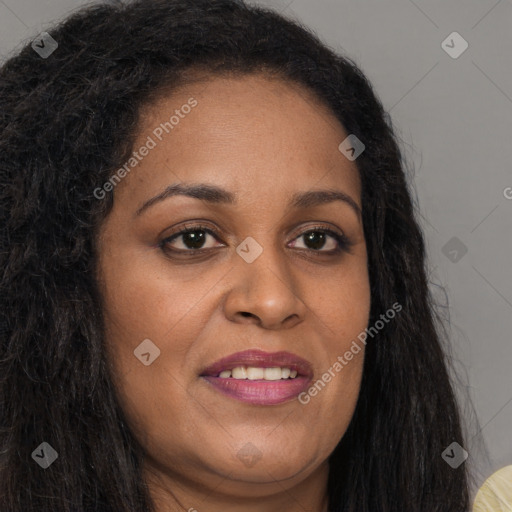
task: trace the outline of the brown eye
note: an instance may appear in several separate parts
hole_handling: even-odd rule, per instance
[[[209,228],[200,225],[196,226],[193,226],[172,235],[164,239],[160,244],[163,249],[167,249],[178,252],[193,252],[213,248],[213,246],[205,246],[209,238],[217,239],[217,234]]]
[[[303,239],[304,241],[305,248],[316,250],[320,250],[323,249],[327,242],[331,239],[330,247],[327,247],[326,250],[331,250],[336,249],[337,245],[337,241],[332,237],[330,237],[324,232],[318,230],[316,231],[309,231],[299,236],[297,240]],[[297,247],[297,245],[294,246]]]
[[[296,248],[309,249],[315,252],[328,253],[338,252],[342,250],[348,251],[351,244],[350,240],[343,234],[321,227],[317,228],[313,228],[299,235],[294,241],[292,246]],[[299,247],[296,241],[303,239],[304,247]]]

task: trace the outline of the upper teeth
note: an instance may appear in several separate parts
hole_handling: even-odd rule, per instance
[[[255,380],[276,380],[294,378],[297,376],[297,371],[289,368],[282,368],[278,367],[268,368],[248,367],[241,366],[233,368],[232,370],[225,370],[219,373],[219,378],[227,378]]]

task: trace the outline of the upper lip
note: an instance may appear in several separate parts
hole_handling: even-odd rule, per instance
[[[251,349],[232,354],[217,361],[203,370],[200,375],[203,376],[217,376],[221,372],[225,370],[232,370],[233,368],[241,366],[266,368],[277,367],[288,368],[291,370],[296,370],[298,375],[312,377],[312,366],[308,361],[292,353],[284,351],[270,353],[255,349]]]

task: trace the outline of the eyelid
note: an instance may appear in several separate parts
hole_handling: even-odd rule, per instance
[[[294,231],[294,239],[309,232],[314,231],[323,231],[329,234],[333,234],[339,236],[345,236],[343,232],[333,226],[319,223],[321,224],[317,224],[303,228],[297,230],[299,231]]]

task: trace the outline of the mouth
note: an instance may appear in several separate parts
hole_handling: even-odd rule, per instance
[[[213,390],[240,401],[256,405],[274,405],[289,401],[295,398],[308,387],[313,375],[311,364],[307,360],[288,352],[267,353],[259,350],[248,350],[243,352],[239,352],[218,361],[201,372],[200,377],[210,384]]]

